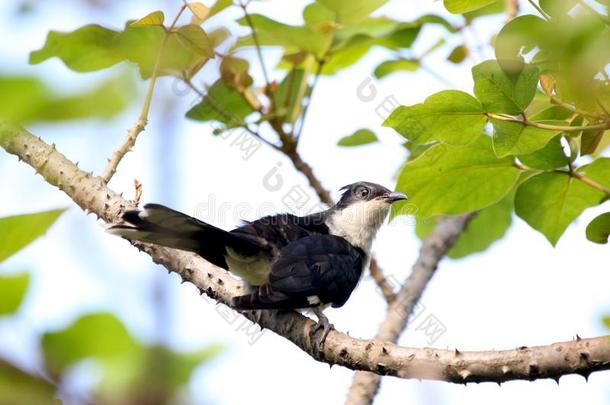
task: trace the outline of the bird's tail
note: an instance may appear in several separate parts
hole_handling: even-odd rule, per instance
[[[158,204],[146,204],[143,210],[134,210],[125,212],[122,217],[125,223],[114,225],[109,228],[108,232],[125,238],[129,240],[158,244],[167,247],[195,252],[214,265],[227,269],[227,264],[224,257],[227,246],[245,254],[255,254],[260,247],[253,242],[233,233],[225,231],[187,215]]]

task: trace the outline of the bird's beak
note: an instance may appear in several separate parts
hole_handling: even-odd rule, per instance
[[[391,203],[402,200],[407,200],[408,198],[405,194],[397,192],[394,192],[387,194],[385,197],[388,202]]]

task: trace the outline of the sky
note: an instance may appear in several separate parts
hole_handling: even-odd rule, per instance
[[[123,241],[105,233],[101,223],[77,209],[65,195],[44,183],[28,166],[0,153],[0,216],[61,207],[71,207],[48,234],[2,265],[10,271],[32,270],[35,282],[18,319],[0,321],[0,353],[31,369],[37,368],[36,334],[65,326],[82,313],[106,309],[117,313],[134,335],[146,342],[163,341],[179,349],[193,349],[212,343],[223,343],[228,349],[216,361],[198,370],[189,388],[199,404],[242,404],[252,398],[274,404],[342,403],[354,373],[349,370],[316,362],[292,344],[268,331],[254,339],[241,330],[243,318],[235,318],[200,297],[192,285],[183,284]],[[400,340],[402,345],[467,350],[493,350],[546,344],[608,333],[599,320],[610,312],[608,246],[589,243],[583,235],[587,223],[610,206],[607,201],[604,206],[586,210],[553,249],[543,236],[516,217],[506,237],[485,252],[460,260],[444,260],[422,298],[421,315],[414,320]],[[144,184],[143,201],[163,203],[229,230],[243,219],[254,219],[260,214],[287,210],[281,199],[295,186],[309,192],[311,208],[317,202],[304,177],[294,171],[289,161],[264,145],[248,157],[236,145],[235,134],[225,139],[211,136],[212,126],[183,119],[182,114],[195,99],[167,78],[160,82],[161,97],[154,99],[148,128],[140,137],[134,152],[127,155],[110,187],[131,197],[134,177]],[[416,104],[432,93],[449,88],[472,91],[469,68],[442,63],[454,44],[448,44],[432,55],[428,62],[445,81],[426,73],[393,75],[379,81],[371,78],[372,69],[389,54],[375,49],[364,60],[336,76],[320,78],[299,148],[335,199],[341,186],[361,179],[392,186],[405,156],[398,134],[382,126],[382,104],[393,97],[404,105]],[[49,29],[68,31],[93,21],[115,28],[158,8],[173,16],[178,1],[133,2],[95,13],[73,1],[41,0],[34,13],[16,20],[13,0],[0,3],[0,73],[38,74],[59,91],[75,91],[121,70],[121,66],[102,73],[75,74],[55,59],[33,67],[26,64],[29,51],[40,48]],[[602,404],[610,403],[610,372],[592,373],[587,384],[581,376],[564,376],[558,385],[551,381],[470,384],[466,386],[385,377],[375,404],[515,403]],[[67,124],[33,125],[28,128],[88,170],[98,174],[137,116],[139,101],[122,115],[110,121],[92,120]],[[382,228],[373,248],[387,276],[398,283],[407,277],[420,245],[413,232],[413,218],[404,217]],[[344,308],[326,311],[335,328],[361,338],[373,337],[386,309],[372,281],[365,278]],[[441,2],[393,0],[376,13],[406,20],[427,13],[444,13]],[[270,0],[253,4],[252,9],[287,23],[299,23],[303,2]],[[378,144],[356,148],[338,148],[337,140],[359,128],[370,128],[381,138]],[[487,38],[501,24],[503,16],[486,18],[468,38]],[[433,343],[418,326],[432,316],[447,330]],[[154,288],[162,289],[167,311],[161,320],[150,311]],[[359,99],[356,88],[368,79],[378,92],[371,102]],[[432,28],[419,38],[414,52],[428,48],[436,33]],[[491,55],[485,47],[470,63],[476,63]],[[268,187],[270,177],[282,180],[278,190]],[[220,25],[239,15],[237,11],[215,22]],[[269,67],[278,56],[273,50],[267,54]]]

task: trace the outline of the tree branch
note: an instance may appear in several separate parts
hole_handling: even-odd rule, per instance
[[[402,347],[386,341],[356,339],[338,331],[331,331],[326,340],[323,351],[317,351],[310,332],[315,325],[313,321],[295,312],[262,311],[259,321],[260,325],[287,339],[319,361],[340,365],[353,369],[406,378],[430,379],[457,383],[476,382],[501,382],[520,379],[558,378],[563,375],[576,373],[586,376],[595,371],[610,369],[610,336],[559,343],[553,345],[502,351],[470,352]],[[59,188],[84,210],[109,223],[116,223],[124,210],[134,208],[133,204],[108,188],[101,178],[81,170],[53,147],[23,129],[0,120],[0,147],[23,160],[32,167],[50,184]],[[242,285],[225,271],[209,264],[195,254],[156,246],[136,243],[136,247],[150,255],[153,261],[180,275],[183,280],[193,283],[201,292],[218,301],[227,304],[233,296],[242,293]],[[418,262],[423,266],[430,267],[428,259],[423,258]],[[255,317],[253,312],[247,312],[243,314],[252,321]],[[430,244],[429,249],[439,249],[437,245]],[[406,293],[400,296],[410,297]]]
[[[436,270],[439,263],[453,245],[459,236],[465,229],[471,219],[475,214],[468,214],[460,217],[448,217],[439,222],[435,229],[423,242],[417,259],[413,266],[411,273],[405,281],[394,299],[388,306],[386,318],[381,325],[375,338],[376,340],[396,343],[407,325],[410,315]],[[345,403],[351,405],[362,404],[371,404],[377,393],[381,383],[381,375],[367,372],[356,372]]]

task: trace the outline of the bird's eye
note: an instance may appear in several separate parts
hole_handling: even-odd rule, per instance
[[[359,187],[356,191],[356,195],[361,198],[365,198],[369,195],[369,191],[367,188],[363,187]]]

